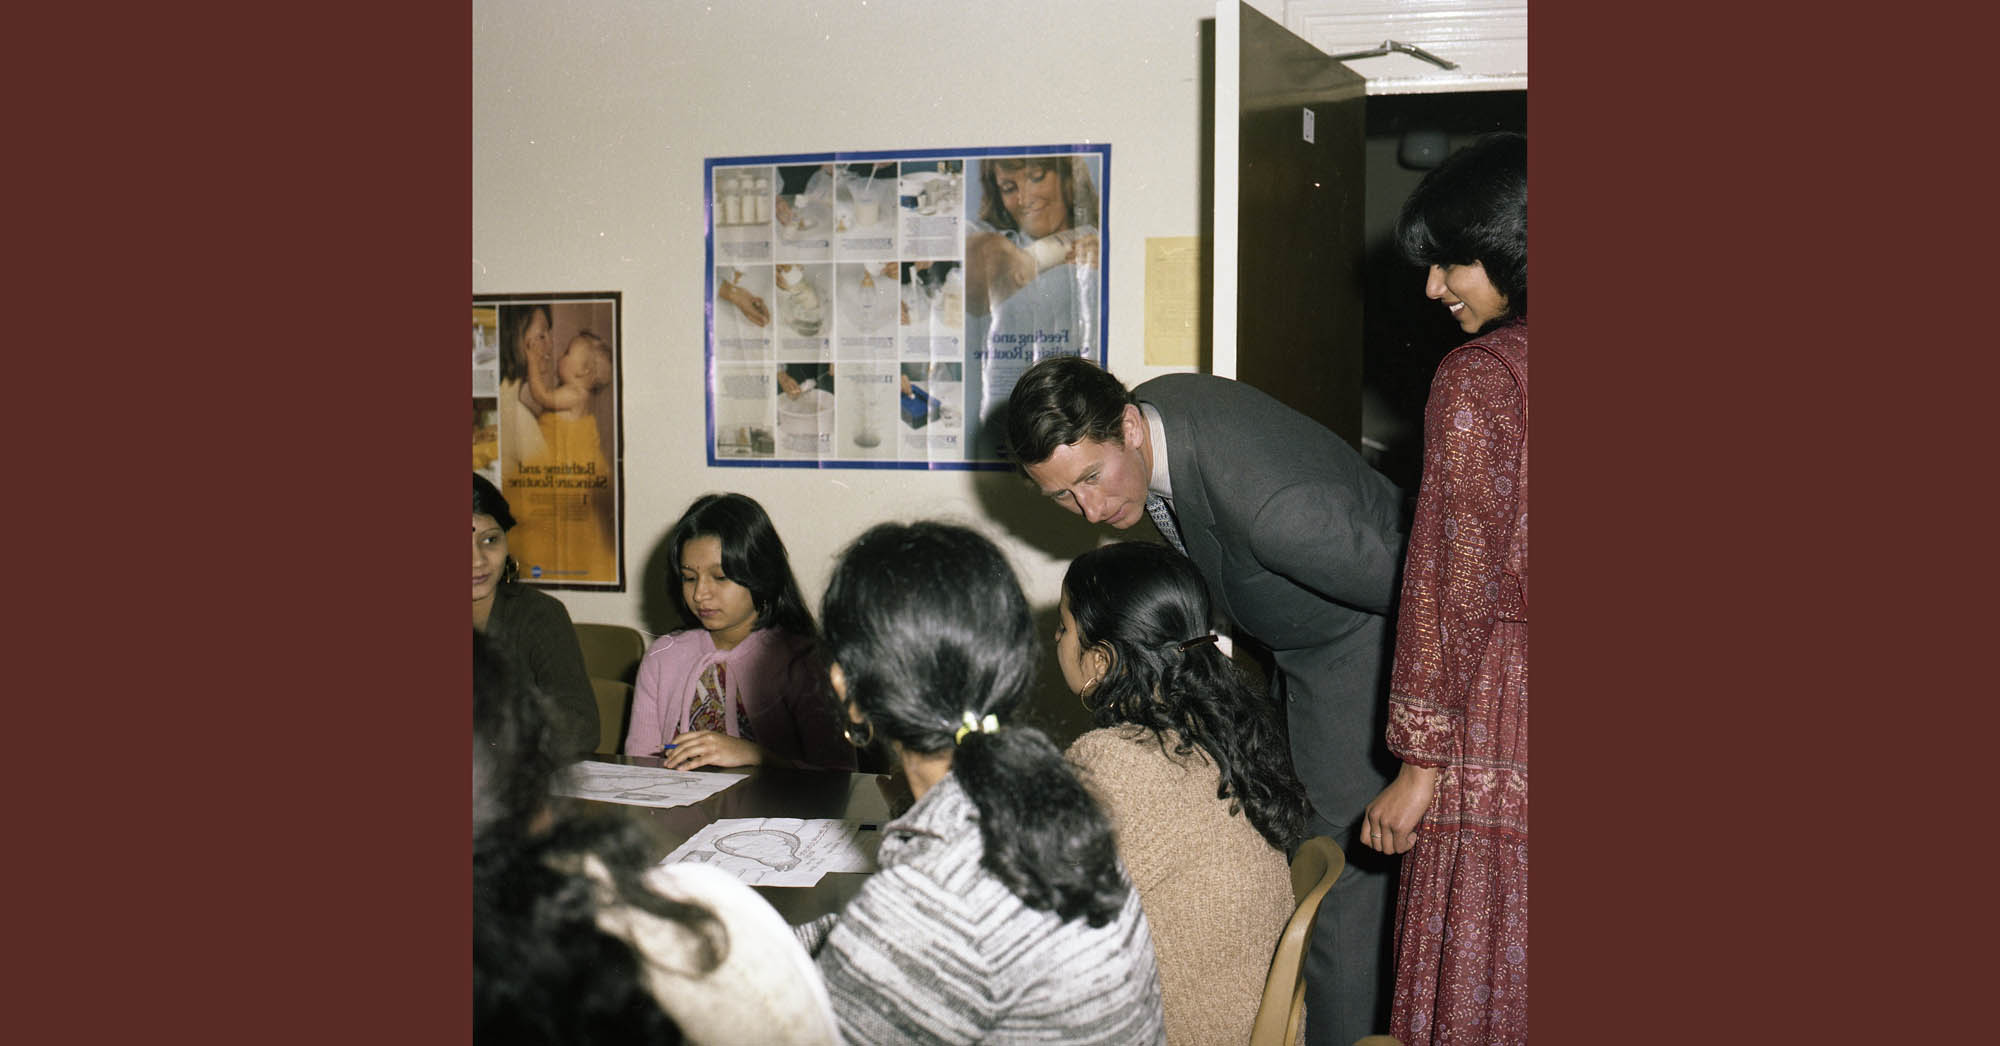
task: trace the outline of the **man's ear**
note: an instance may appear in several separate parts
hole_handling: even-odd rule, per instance
[[[1137,404],[1127,403],[1122,411],[1120,428],[1122,441],[1126,447],[1145,446],[1149,435],[1144,416]]]

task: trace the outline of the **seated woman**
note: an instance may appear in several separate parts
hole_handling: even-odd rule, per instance
[[[821,979],[783,920],[754,890],[717,869],[702,865],[657,866],[659,854],[633,821],[616,815],[557,816],[548,803],[551,782],[567,758],[554,742],[552,705],[516,675],[488,640],[475,632],[473,646],[473,825],[474,1041],[541,1043],[837,1043],[830,1006]]]
[[[565,755],[573,759],[593,752],[600,740],[598,708],[573,625],[564,605],[552,596],[516,582],[517,568],[510,554],[507,534],[517,523],[505,498],[493,483],[474,472],[472,488],[472,622],[474,630],[489,635],[534,687],[556,700],[557,736]]]
[[[624,752],[630,755],[664,755],[668,768],[726,767],[764,764],[854,770],[857,754],[846,742],[825,689],[825,670],[815,653],[815,626],[801,596],[783,544],[767,514],[756,501],[739,493],[705,494],[690,506],[668,536],[668,551],[687,610],[700,625],[655,639],[640,665]]]
[[[832,686],[862,736],[886,736],[900,758],[915,803],[883,828],[878,867],[844,911],[798,928],[817,958],[845,1041],[870,1044],[1002,1042],[1161,1043],[1164,1036],[1152,942],[1144,914],[1120,867],[1108,823],[1043,733],[1014,720],[1037,675],[1029,608],[1007,563],[993,543],[964,527],[923,522],[877,525],[854,541],[835,568],[822,607]]]
[[[1286,740],[1265,698],[1250,689],[1213,643],[1209,594],[1193,562],[1157,543],[1119,543],[1078,556],[1066,572],[1060,604],[1055,654],[1069,688],[1079,695],[1099,726],[1073,742],[1065,756],[1110,816],[1124,861],[1154,932],[1169,1040],[1175,1044],[1247,1042],[1275,945],[1295,907],[1287,857],[1302,841],[1309,803],[1292,767]]]

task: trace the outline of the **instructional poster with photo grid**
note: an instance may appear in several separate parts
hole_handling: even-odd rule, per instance
[[[1021,373],[1033,362],[1054,355],[1082,355],[1104,364],[1108,277],[1105,260],[1110,145],[1098,144],[872,153],[807,154],[706,159],[708,462],[713,465],[1004,470],[997,413]]]

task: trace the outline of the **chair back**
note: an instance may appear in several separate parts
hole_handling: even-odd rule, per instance
[[[647,641],[643,633],[629,626],[593,623],[573,623],[588,676],[631,684],[636,682],[636,670],[646,651]]]
[[[648,646],[646,636],[637,629],[622,625],[580,622],[573,625],[586,670],[592,685],[599,712],[600,739],[595,750],[596,754],[617,754],[629,719],[637,670]]]
[[[1304,1010],[1304,962],[1321,903],[1345,865],[1345,855],[1331,837],[1316,836],[1305,840],[1291,862],[1291,878],[1297,906],[1278,940],[1250,1038],[1251,1046],[1295,1046],[1300,1040]]]
[[[593,676],[590,680],[597,705],[600,725],[600,739],[594,751],[598,754],[617,754],[620,750],[620,743],[627,725],[634,691],[633,684]]]

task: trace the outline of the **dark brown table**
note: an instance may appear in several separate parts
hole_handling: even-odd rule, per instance
[[[896,812],[907,808],[909,800],[899,778],[879,777],[875,774],[751,767],[713,772],[748,774],[744,779],[697,803],[678,807],[656,808],[565,797],[562,802],[598,812],[613,808],[646,826],[669,852],[683,843],[707,825],[721,819],[767,817],[847,820],[879,825],[891,820]],[[867,873],[828,873],[811,887],[753,886],[789,923],[798,924],[842,909],[867,878]],[[593,755],[595,761],[630,765],[661,766],[659,756]]]

